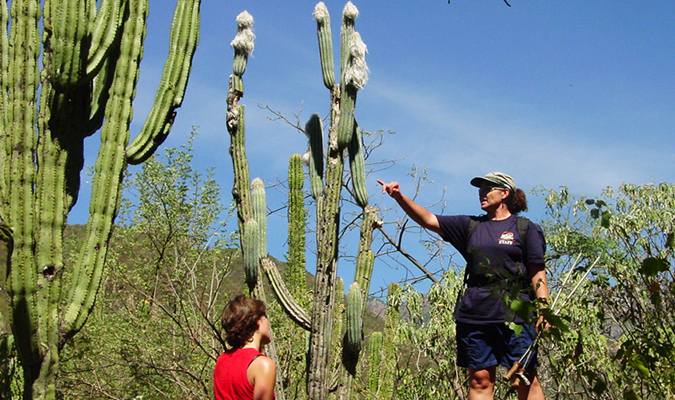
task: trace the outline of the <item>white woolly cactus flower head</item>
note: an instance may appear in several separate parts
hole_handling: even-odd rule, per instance
[[[253,53],[255,35],[252,30],[253,18],[247,11],[244,11],[237,16],[236,20],[238,24],[238,30],[237,34],[230,44],[234,49],[247,54]]]
[[[305,166],[309,167],[311,158],[311,152],[308,148],[307,152],[302,155],[302,162]]]
[[[348,20],[354,20],[358,17],[359,13],[359,12],[355,5],[350,1],[348,1],[343,10],[343,19]]]
[[[365,56],[367,53],[367,47],[358,32],[353,32],[349,49],[350,56],[344,76],[345,83],[353,85],[356,89],[362,89],[365,85],[368,79],[369,70],[365,60]]]
[[[320,2],[316,4],[313,15],[314,19],[318,22],[324,22],[329,18],[329,14],[328,10],[326,6],[323,2]]]

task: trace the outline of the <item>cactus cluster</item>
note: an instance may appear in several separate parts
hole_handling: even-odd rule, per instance
[[[329,88],[331,101],[327,143],[324,142],[324,129],[321,117],[314,113],[305,126],[309,149],[303,160],[308,166],[309,191],[316,205],[316,262],[315,285],[311,310],[305,310],[297,292],[291,293],[278,272],[275,263],[263,253],[256,258],[287,314],[302,327],[310,332],[307,372],[307,384],[308,398],[325,400],[330,388],[345,393],[350,389],[363,343],[363,316],[373,268],[374,254],[370,249],[378,210],[368,206],[368,198],[365,182],[365,163],[362,146],[362,136],[354,117],[357,91],[364,87],[368,74],[365,58],[366,48],[354,26],[358,11],[350,1],[343,9],[341,36],[340,84],[336,84],[329,12],[321,1],[314,9],[324,87]],[[347,296],[345,329],[340,328],[342,318],[340,311],[344,290],[337,275],[340,205],[342,195],[346,151],[349,155],[354,200],[362,209],[362,223],[355,277]],[[243,94],[243,84],[237,70],[243,51],[235,47],[235,73],[231,76],[228,104],[228,129],[231,139],[230,153],[233,160],[235,179],[233,194],[237,205],[240,227],[246,237],[247,225],[257,212],[251,210],[250,191],[244,185],[249,179],[244,143],[244,127],[243,107],[237,103]],[[304,241],[290,237],[299,233],[300,228],[290,226],[295,223],[291,215],[304,217],[304,202],[300,205],[302,185],[298,181],[298,156],[292,156],[289,164],[289,258],[304,252]],[[341,372],[335,375],[328,368],[335,359],[340,360]],[[335,343],[345,344],[342,354],[336,358]],[[244,27],[239,19],[238,36],[251,25]],[[253,246],[242,244],[242,249],[246,252]],[[257,202],[255,193],[253,203]]]
[[[14,0],[0,5],[0,18],[5,29],[0,41],[1,67],[0,126],[3,153],[0,159],[0,218],[11,231],[7,278],[7,287],[11,305],[11,325],[18,354],[24,370],[24,398],[54,398],[56,394],[54,379],[59,365],[59,349],[81,329],[92,309],[101,279],[113,222],[118,211],[122,178],[127,164],[138,164],[148,158],[166,138],[173,124],[176,109],[181,105],[199,35],[199,0],[181,0],[175,9],[170,37],[170,49],[153,107],[139,135],[129,145],[132,110],[146,30],[148,0],[45,0]],[[101,144],[96,161],[85,240],[74,265],[64,265],[63,234],[68,214],[78,199],[81,171],[84,164],[84,140],[99,131]],[[65,273],[70,275],[67,280],[61,280]],[[39,59],[44,67],[39,70]]]

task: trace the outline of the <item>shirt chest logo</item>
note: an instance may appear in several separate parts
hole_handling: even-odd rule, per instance
[[[503,245],[512,245],[515,241],[515,236],[513,232],[508,231],[504,231],[500,236],[498,242],[498,244]]]

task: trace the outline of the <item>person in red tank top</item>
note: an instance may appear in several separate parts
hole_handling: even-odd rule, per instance
[[[266,306],[262,301],[240,295],[227,304],[222,315],[222,326],[226,334],[226,339],[231,348],[219,356],[214,371],[214,392],[216,400],[270,400],[275,399],[274,389],[276,378],[276,365],[270,358],[261,353],[262,347],[271,342],[271,337],[269,321],[266,315]]]

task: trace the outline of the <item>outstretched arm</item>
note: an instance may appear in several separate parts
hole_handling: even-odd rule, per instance
[[[430,212],[425,208],[419,205],[405,195],[401,193],[398,182],[394,182],[386,183],[380,180],[376,181],[382,185],[382,192],[387,194],[394,199],[408,216],[425,229],[428,229],[439,234],[443,233],[441,229],[436,215]]]

